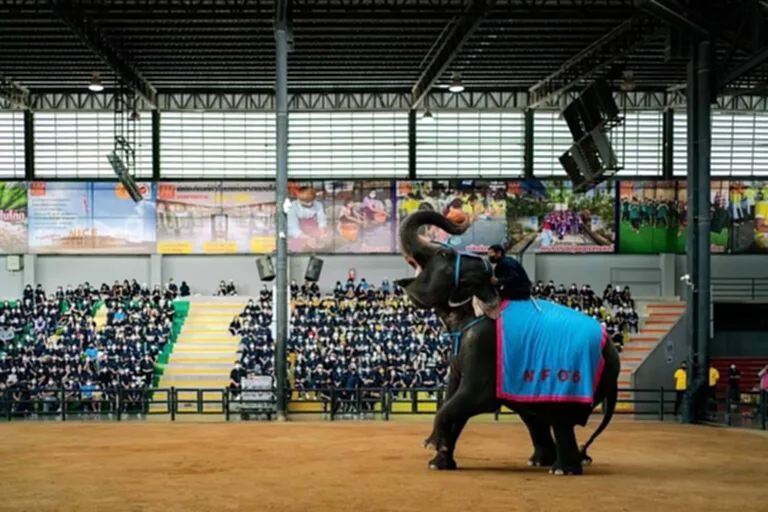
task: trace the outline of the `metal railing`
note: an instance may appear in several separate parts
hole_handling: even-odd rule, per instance
[[[255,390],[235,390],[228,388],[172,388],[125,389],[120,388],[89,392],[60,389],[35,390],[33,395],[29,391],[9,389],[0,392],[0,418],[9,421],[28,419],[57,419],[61,421],[93,419],[117,420],[142,419],[148,416],[168,416],[172,422],[180,417],[194,415],[219,416],[225,420],[259,418],[271,419],[275,413],[275,389]],[[350,389],[328,388],[306,390],[290,389],[289,415],[318,415],[327,420],[358,418],[390,420],[393,416],[434,414],[445,400],[445,390],[441,388],[400,389],[384,387]],[[620,398],[616,414],[663,421],[673,417],[675,392],[671,390],[660,388],[656,389],[619,389]],[[500,417],[515,415],[513,411],[503,408],[491,413],[497,421]]]
[[[712,278],[712,300],[768,300],[768,278]]]

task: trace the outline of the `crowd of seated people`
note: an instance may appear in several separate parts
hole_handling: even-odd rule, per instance
[[[0,391],[4,396],[5,413],[24,416],[36,412],[55,412],[61,409],[62,399],[67,402],[67,410],[101,412],[103,405],[111,412],[115,410],[118,389],[122,389],[123,412],[139,412],[145,388],[151,386],[156,357],[169,340],[174,312],[172,301],[179,291],[169,285],[164,288],[141,286],[135,281],[93,287],[87,282],[77,287],[58,288],[54,294],[47,298],[41,286],[33,290],[28,286],[18,307],[8,307],[4,304],[0,313],[0,324],[10,323],[15,333],[19,333],[12,342],[6,342],[0,349]],[[104,301],[108,311],[106,324],[99,331],[93,317],[93,310],[98,301]],[[12,319],[23,318],[23,325]]]
[[[332,293],[323,297],[315,283],[306,283],[301,286],[291,282],[291,299],[292,316],[289,349],[295,356],[293,379],[301,396],[316,390],[326,400],[330,389],[339,389],[342,398],[349,397],[356,388],[391,388],[395,393],[409,389],[437,388],[443,386],[446,380],[451,345],[442,339],[440,322],[434,313],[418,309],[409,302],[402,290],[385,280],[377,287],[363,279],[356,281],[350,277],[345,283],[337,282]]]
[[[229,331],[232,336],[238,336],[240,340],[236,365],[230,376],[230,387],[235,396],[239,393],[241,379],[249,375],[267,375],[274,376],[274,343],[271,326],[273,311],[273,291],[264,285],[257,300],[250,299],[240,314],[234,317],[229,326]]]
[[[540,280],[533,287],[532,293],[534,297],[547,299],[583,312],[601,321],[604,325],[613,343],[621,350],[630,333],[639,331],[639,317],[635,309],[634,301],[628,286],[621,289],[608,284],[601,295],[596,294],[589,285],[578,286],[574,283],[568,288],[563,284],[556,286],[552,280],[545,284]]]

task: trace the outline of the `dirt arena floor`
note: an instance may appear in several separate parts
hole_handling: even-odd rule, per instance
[[[596,461],[582,477],[553,477],[544,470],[526,467],[530,449],[526,430],[520,424],[469,424],[456,455],[461,470],[445,474],[425,469],[431,453],[420,447],[432,425],[425,422],[376,422],[344,423],[162,423],[33,423],[0,425],[0,511],[158,511],[165,512],[220,511],[441,511],[627,511],[636,512],[673,510],[716,511],[768,511],[768,435],[717,428],[623,422],[612,425],[590,452]],[[588,436],[589,429],[579,429],[580,439]]]

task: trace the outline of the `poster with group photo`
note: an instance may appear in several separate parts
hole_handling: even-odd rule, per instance
[[[515,253],[523,251],[565,253],[594,253],[613,252],[615,247],[615,183],[602,183],[590,190],[582,193],[574,192],[571,182],[555,181],[520,180],[507,182],[506,205],[508,225],[509,251]]]
[[[26,252],[27,248],[27,188],[25,182],[0,182],[0,254],[14,254]]]
[[[728,207],[731,224],[730,242],[729,246],[732,253],[768,253],[768,182],[754,181],[729,181],[729,203]]]
[[[157,252],[164,254],[224,254],[247,253],[272,253],[275,248],[275,185],[270,182],[180,182],[176,183],[159,183],[158,188],[157,211]]]
[[[461,180],[457,181],[397,181],[397,205],[398,223],[409,214],[419,210],[432,210],[459,224],[468,221],[470,226],[461,236],[452,236],[437,227],[430,226],[423,228],[422,236],[432,241],[437,241],[448,244],[459,250],[483,253],[493,244],[506,244],[506,183],[492,181]]]
[[[619,185],[619,203],[618,220],[620,228],[619,237],[619,252],[652,254],[661,253],[685,253],[687,245],[687,183],[683,181],[621,181]],[[712,181],[711,186],[711,206],[710,210],[711,244],[711,252],[725,252],[728,246],[730,217],[729,208],[729,183],[725,181]]]
[[[334,181],[326,183],[326,187],[333,196],[333,213],[331,217],[333,222],[334,253],[394,253],[394,242],[396,226],[394,212],[393,181]]]
[[[28,197],[28,243],[30,252],[45,253],[75,253],[92,254],[133,253],[137,254],[153,252],[155,245],[155,195],[154,184],[140,181],[137,185],[144,199],[137,203],[132,200],[122,185],[116,182],[30,182]]]

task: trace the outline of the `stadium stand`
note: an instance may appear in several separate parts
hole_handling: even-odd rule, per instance
[[[164,291],[157,287],[153,290],[134,282],[125,281],[108,286],[105,282],[98,290],[87,283],[76,287],[58,288],[55,293],[47,298],[41,286],[35,288],[27,287],[21,300],[14,305],[4,304],[0,313],[0,325],[14,332],[14,340],[3,344],[0,356],[0,384],[10,398],[10,414],[24,416],[37,411],[29,401],[40,399],[41,412],[54,412],[60,408],[62,399],[67,401],[67,411],[102,412],[102,406],[112,413],[116,408],[116,390],[121,387],[124,391],[121,412],[143,413],[144,390],[152,386],[156,360],[170,340],[175,311],[171,300],[174,294],[168,288]],[[94,316],[103,318],[100,326]]]

